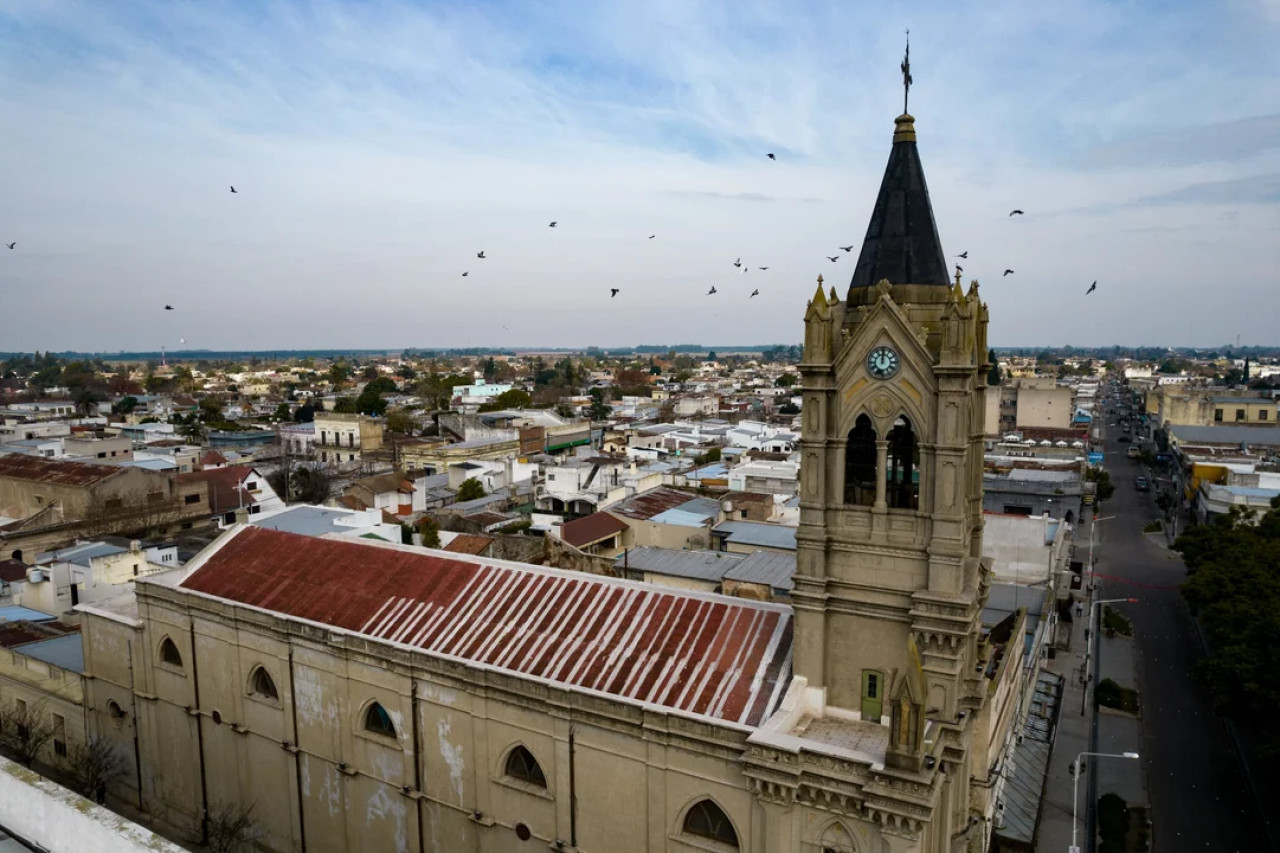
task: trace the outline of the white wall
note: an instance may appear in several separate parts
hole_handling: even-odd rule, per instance
[[[97,853],[183,853],[183,848],[161,837],[0,756],[0,825],[26,840],[52,851],[93,851]]]

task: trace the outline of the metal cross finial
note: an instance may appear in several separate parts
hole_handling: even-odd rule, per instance
[[[906,43],[906,50],[903,61],[900,67],[903,76],[904,90],[904,108],[903,113],[908,115],[908,102],[909,88],[913,81],[910,71],[909,54],[909,28],[905,30],[907,38]]]

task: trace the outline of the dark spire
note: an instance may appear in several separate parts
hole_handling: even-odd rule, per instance
[[[906,114],[897,117],[892,149],[850,287],[872,287],[884,278],[893,284],[905,284],[949,286],[947,267],[934,219],[924,174],[917,148],[913,117]]]

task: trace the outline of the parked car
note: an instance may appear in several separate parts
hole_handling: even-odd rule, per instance
[[[1149,481],[1144,476],[1139,476],[1135,478],[1135,487],[1137,491],[1150,491],[1150,486]]]
[[[1126,455],[1130,458],[1138,458],[1140,455],[1140,451],[1138,447],[1131,445],[1127,450]]]
[[[1118,437],[1118,442],[1123,443],[1131,443],[1131,437],[1127,434],[1123,434]]]

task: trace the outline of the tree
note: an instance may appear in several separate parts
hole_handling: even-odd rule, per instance
[[[486,493],[482,483],[477,479],[473,477],[465,480],[460,484],[457,495],[457,500],[461,502],[473,500],[484,497]]]
[[[417,526],[422,538],[422,546],[429,548],[440,548],[440,539],[439,537],[440,527],[437,521],[433,518],[429,516],[423,516],[418,522]]]
[[[314,421],[316,408],[309,402],[297,408],[294,413],[294,418],[297,423],[310,423]]]
[[[46,743],[53,737],[54,731],[53,721],[46,709],[43,701],[28,703],[22,700],[15,700],[0,709],[0,744],[20,763],[27,767],[36,759]]]
[[[277,405],[273,418],[279,421],[289,421],[292,416],[289,405],[284,402]]]
[[[563,402],[559,402],[554,408],[555,413],[560,417],[566,419],[573,419],[575,416],[575,412],[573,408],[570,404]]]
[[[411,415],[404,409],[397,408],[391,410],[386,413],[386,428],[388,431],[404,435],[412,435],[415,428],[415,422]]]
[[[1197,674],[1207,686],[1220,710],[1235,718],[1262,723],[1280,702],[1280,498],[1272,498],[1270,510],[1260,517],[1239,507],[1210,524],[1191,527],[1177,539],[1174,548],[1182,554],[1190,575],[1181,590],[1206,635],[1209,654],[1197,667]],[[1257,730],[1267,733],[1272,749],[1280,745],[1280,739],[1263,724]]]
[[[348,396],[338,398],[335,402],[333,410],[336,413],[354,414],[358,412],[357,402],[357,398]]]
[[[489,402],[479,406],[478,412],[500,411],[507,409],[520,409],[529,407],[533,403],[531,395],[521,389],[512,389],[498,395]]]
[[[794,374],[790,373],[784,373],[775,380],[775,387],[791,388],[795,385],[799,378]]]
[[[92,735],[85,744],[78,744],[70,748],[68,760],[72,777],[76,787],[83,795],[101,804],[104,800],[105,788],[112,781],[124,775],[127,765],[113,742],[108,739]]]
[[[997,386],[1001,384],[1002,378],[998,358],[993,348],[988,353],[988,360],[991,365],[987,378],[987,384],[990,386]]]
[[[112,411],[117,414],[128,415],[132,413],[140,403],[135,396],[126,396],[112,405]]]
[[[73,400],[76,412],[82,417],[89,417],[96,414],[98,410],[98,404],[102,399],[101,395],[97,392],[88,388],[82,388],[75,393]]]
[[[590,394],[592,401],[589,408],[588,415],[592,421],[599,421],[607,419],[610,415],[613,409],[604,400],[604,390],[600,388],[592,388]]]
[[[214,853],[233,853],[246,848],[265,836],[266,832],[259,827],[253,817],[255,803],[247,804],[219,802],[212,805],[209,810],[206,825],[207,846]]]
[[[797,415],[801,412],[800,408],[793,403],[789,401],[780,406],[778,409],[778,413],[785,415]]]
[[[331,366],[328,372],[328,380],[336,387],[342,385],[349,378],[351,371],[349,367],[343,362],[339,361]]]
[[[1096,499],[1100,503],[1110,498],[1114,493],[1115,487],[1110,478],[1109,472],[1099,467],[1090,467],[1086,469],[1085,480],[1096,484]]]
[[[190,443],[195,444],[202,444],[207,437],[207,427],[197,419],[193,417],[187,422],[181,425],[178,431],[179,435]]]
[[[332,486],[331,477],[324,471],[318,468],[300,466],[288,474],[288,489],[286,490],[286,471],[280,468],[268,475],[267,479],[273,490],[280,496],[295,502],[313,504],[321,504],[330,497]]]

